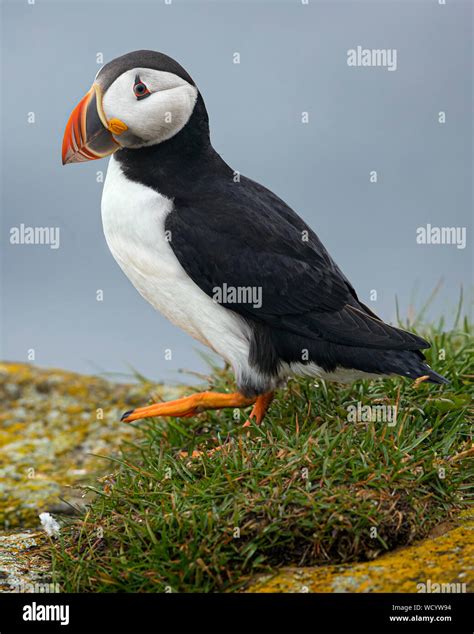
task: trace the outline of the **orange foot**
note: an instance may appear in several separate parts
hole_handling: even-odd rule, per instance
[[[257,397],[254,405],[251,412],[248,420],[244,423],[243,428],[251,426],[251,421],[254,420],[258,426],[262,421],[274,397],[274,392],[269,392],[264,394]]]
[[[245,407],[257,402],[261,397],[248,398],[237,392],[229,394],[214,392],[203,392],[172,401],[154,404],[150,406],[139,408],[125,412],[121,418],[122,421],[129,422],[150,417],[164,416],[181,417],[190,417],[205,410],[212,409],[219,409],[227,407]]]

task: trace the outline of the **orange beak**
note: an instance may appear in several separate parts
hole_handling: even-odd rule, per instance
[[[74,109],[67,123],[62,144],[62,164],[66,164],[98,159],[110,155],[121,147],[113,135],[104,113],[102,107],[102,96],[101,89],[96,83],[92,87]],[[121,132],[117,129],[116,134]]]

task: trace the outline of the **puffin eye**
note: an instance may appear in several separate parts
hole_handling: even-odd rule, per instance
[[[140,79],[138,75],[136,75],[135,80],[134,86],[133,87],[134,93],[137,99],[138,100],[142,99],[150,95],[151,94],[147,87]]]

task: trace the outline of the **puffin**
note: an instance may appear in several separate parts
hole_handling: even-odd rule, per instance
[[[205,391],[171,401],[156,403],[125,412],[121,420],[129,422],[151,417],[190,417],[209,409],[253,407],[245,424],[261,423],[277,390],[295,375],[345,383],[394,375],[439,384],[449,381],[428,366],[422,351],[431,345],[420,336],[385,323],[360,300],[354,288],[314,232],[277,194],[231,168],[211,145],[208,113],[201,93],[190,75],[177,61],[159,51],[139,50],[117,57],[99,69],[91,88],[71,113],[65,129],[62,147],[62,165],[110,157],[100,205],[106,243],[120,267],[142,296],[173,323],[223,358],[233,371],[237,390],[226,393]]]

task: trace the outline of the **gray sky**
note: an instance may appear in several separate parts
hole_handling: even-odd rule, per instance
[[[213,145],[233,168],[267,186],[294,208],[316,231],[365,302],[386,320],[394,320],[396,294],[404,315],[414,296],[419,306],[441,278],[445,282],[428,316],[453,318],[461,284],[472,288],[472,8],[469,2],[450,0],[443,7],[434,0],[325,2],[317,1],[200,1],[84,1],[19,0],[2,2],[2,76],[2,359],[26,361],[29,348],[35,350],[35,363],[87,372],[128,372],[127,363],[154,379],[179,380],[178,368],[201,370],[205,367],[195,352],[199,345],[164,319],[140,297],[114,261],[103,236],[100,214],[101,183],[97,182],[97,171],[106,171],[106,160],[62,167],[60,157],[63,130],[71,110],[89,88],[99,67],[96,54],[103,53],[104,63],[125,52],[145,48],[162,51],[178,60],[197,82],[209,111]],[[58,250],[46,245],[10,244],[11,229],[19,226],[56,227],[61,231]],[[347,66],[348,50],[357,48],[397,50],[396,68]],[[467,228],[465,249],[452,244],[417,244],[417,228],[425,226]],[[164,351],[171,348],[174,358],[165,362]],[[438,112],[446,112],[446,123],[438,123]],[[370,171],[377,171],[377,183],[370,183]],[[232,63],[235,52],[240,53],[240,64]],[[370,290],[377,290],[377,301],[371,301]],[[103,290],[103,301],[97,301],[97,289]],[[302,112],[308,112],[308,123],[302,123]],[[34,113],[35,123],[28,122],[28,113]]]

